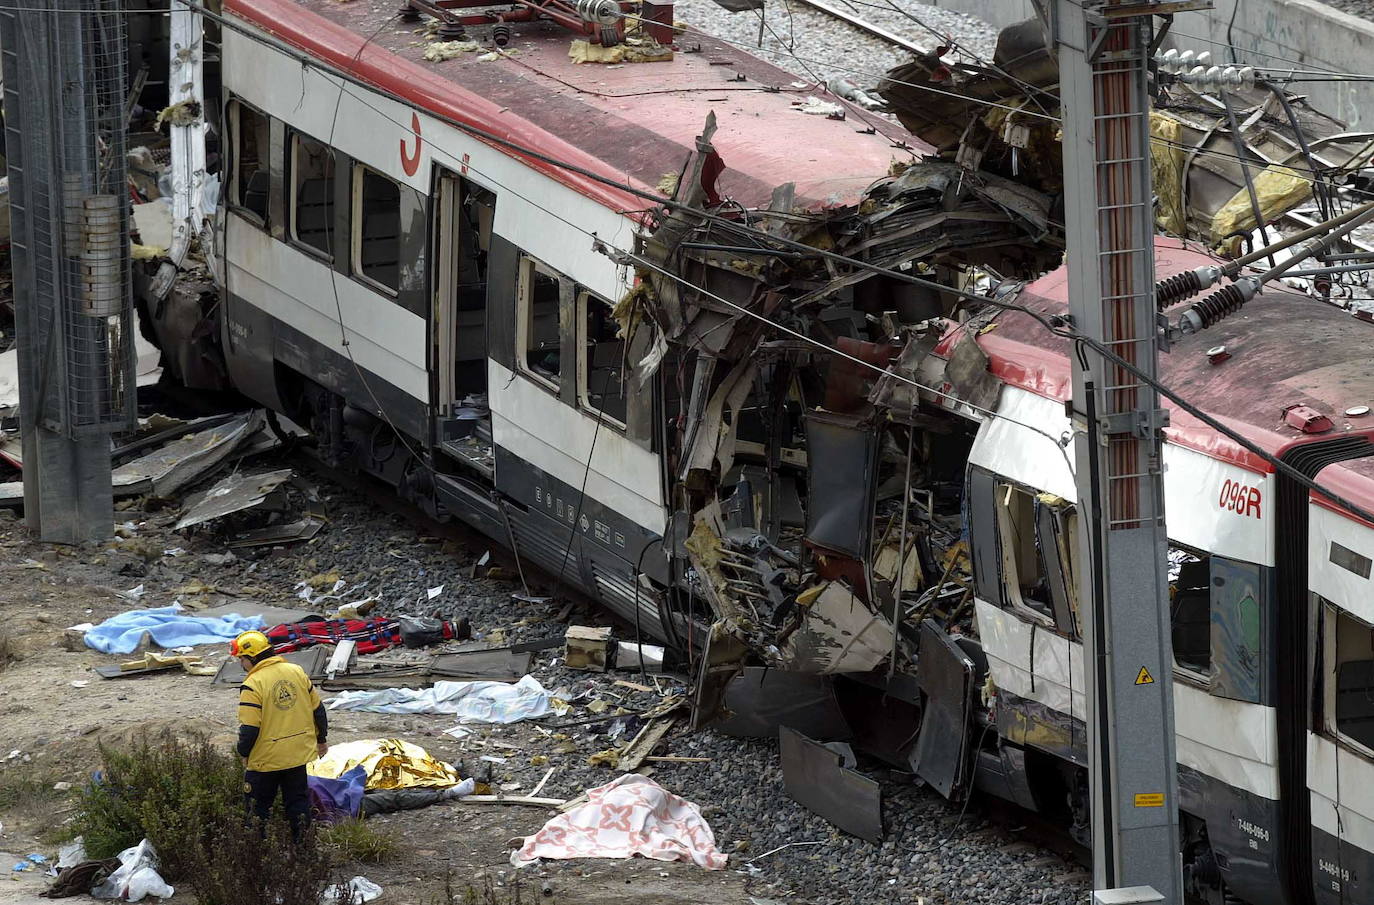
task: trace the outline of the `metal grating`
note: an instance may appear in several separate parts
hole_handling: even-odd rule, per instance
[[[130,262],[125,227],[131,212],[126,183],[126,121],[128,109],[126,14],[120,0],[50,0],[39,9],[23,0],[0,0],[0,58],[3,62],[6,147],[9,166],[14,282],[21,338],[21,375],[30,384],[23,403],[26,423],[37,423],[75,440],[132,425],[136,414]]]

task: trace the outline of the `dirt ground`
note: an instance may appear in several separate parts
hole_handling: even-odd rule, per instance
[[[96,744],[122,741],[152,729],[200,730],[229,749],[236,731],[234,687],[212,685],[210,678],[176,673],[103,681],[92,668],[125,659],[63,646],[64,629],[76,623],[95,622],[135,606],[116,593],[143,580],[150,594],[140,605],[162,605],[171,601],[159,598],[157,572],[113,588],[117,553],[33,544],[18,521],[0,521],[0,623],[17,658],[0,667],[0,710],[5,716],[0,744],[0,784],[24,775],[48,782],[82,783],[96,767]],[[399,841],[397,856],[385,864],[346,867],[347,875],[362,874],[383,887],[382,905],[433,905],[440,902],[446,874],[461,888],[490,876],[505,883],[510,876],[508,840],[535,832],[551,813],[539,808],[447,802],[429,808],[373,818]],[[522,900],[581,905],[634,902],[638,905],[749,904],[746,878],[732,870],[709,872],[692,865],[635,861],[581,861],[557,863],[519,872],[534,893]],[[36,896],[46,881],[38,871],[14,873],[10,867],[30,852],[57,853],[43,838],[72,815],[70,801],[23,803],[0,815],[0,904],[49,902]],[[331,713],[331,743],[380,736],[404,738],[425,746],[439,758],[457,760],[459,743],[439,731],[453,724],[452,717]],[[197,649],[215,663],[227,656],[221,647]],[[187,891],[179,891],[171,902],[193,902]],[[286,607],[296,602],[288,598],[262,601]],[[539,895],[546,880],[553,889],[550,897]]]

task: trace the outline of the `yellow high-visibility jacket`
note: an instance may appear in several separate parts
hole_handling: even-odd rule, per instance
[[[315,760],[317,740],[313,712],[322,703],[319,694],[303,670],[277,655],[255,664],[240,687],[238,712],[240,724],[259,727],[258,737],[247,759],[247,770],[265,772],[294,768]]]

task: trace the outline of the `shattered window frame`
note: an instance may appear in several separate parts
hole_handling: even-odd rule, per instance
[[[268,213],[270,209],[271,151],[271,118],[267,113],[234,96],[229,103],[229,116],[232,133],[232,164],[230,191],[228,195],[231,209],[260,227],[266,227]],[[267,185],[262,192],[262,209],[258,210],[247,202],[247,186],[244,179],[244,137],[248,134],[245,130],[245,112],[258,121],[253,126],[257,165],[252,174],[262,173],[267,179]]]
[[[521,252],[517,280],[515,346],[516,371],[557,396],[561,393],[567,369],[561,359],[563,338],[567,331],[561,297],[566,278],[555,269],[530,255]],[[558,324],[554,349],[560,353],[559,371],[552,377],[532,367],[528,362],[529,346],[533,324],[533,290],[536,272],[551,279],[559,288],[560,298],[555,310]]]
[[[324,261],[331,262],[335,259],[334,250],[337,244],[337,234],[334,223],[335,213],[335,185],[337,178],[338,163],[334,148],[295,129],[289,132],[288,156],[289,178],[289,192],[287,210],[289,239],[294,246]],[[316,146],[324,152],[319,159],[324,163],[324,175],[314,177],[325,183],[325,197],[316,206],[324,209],[323,247],[313,239],[302,237],[299,228],[303,168],[300,162],[305,143]]]
[[[362,163],[354,163],[351,183],[350,240],[350,267],[352,275],[372,288],[392,298],[399,296],[402,279],[401,259],[403,242],[402,213],[402,185],[394,179]],[[395,236],[388,240],[375,237],[365,238],[363,210],[365,190],[369,176],[383,181],[395,188],[395,215],[396,229]],[[395,286],[381,281],[367,271],[376,269],[376,264],[363,264],[363,247],[365,241],[392,241],[396,245]]]
[[[1367,757],[1374,757],[1374,716],[1369,717],[1370,726],[1365,737],[1353,736],[1342,729],[1339,713],[1339,702],[1342,641],[1347,638],[1341,628],[1348,628],[1348,639],[1363,637],[1360,653],[1369,653],[1369,660],[1360,659],[1352,662],[1369,662],[1371,666],[1363,688],[1367,698],[1374,685],[1374,627],[1330,600],[1314,594],[1313,598],[1321,605],[1323,658],[1322,663],[1322,723],[1327,736]]]
[[[1174,643],[1177,612],[1174,587],[1176,580],[1169,574],[1169,618],[1171,649],[1173,654],[1173,675],[1188,684],[1206,690],[1210,689],[1216,670],[1211,638],[1214,602],[1213,598],[1211,553],[1169,540],[1168,549],[1170,554],[1180,553],[1192,557],[1201,564],[1207,576],[1204,588],[1206,604],[1206,640],[1207,670],[1198,670],[1195,663],[1180,661],[1178,644]]]
[[[1063,635],[1054,617],[1052,603],[1045,603],[1048,613],[1026,602],[1022,593],[1018,557],[1012,541],[1017,540],[1010,535],[1014,528],[1008,500],[1011,493],[1023,494],[1030,498],[1031,512],[1029,524],[1034,552],[1041,578],[1045,579],[1046,565],[1038,548],[1038,526],[1034,511],[1036,493],[1028,488],[999,476],[995,484],[994,503],[998,549],[998,571],[1003,599],[1012,609],[1044,627]]]
[[[605,307],[607,319],[614,323],[611,313],[614,309],[614,304],[587,289],[578,286],[575,310],[577,341],[577,396],[579,408],[599,418],[603,422],[624,431],[628,424],[630,404],[625,378],[626,343],[621,340],[621,360],[613,372],[613,378],[619,381],[619,394],[624,416],[620,418],[593,403],[590,382],[592,344],[589,340],[588,319],[593,301]]]

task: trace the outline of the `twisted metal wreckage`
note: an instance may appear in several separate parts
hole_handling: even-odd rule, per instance
[[[650,237],[620,263],[636,268],[637,284],[616,309],[630,352],[627,370],[641,386],[661,367],[680,388],[669,472],[674,479],[673,548],[712,629],[698,650],[697,724],[725,712],[774,736],[784,709],[822,738],[841,690],[848,731],[870,752],[911,768],[947,796],[960,797],[972,779],[964,733],[980,695],[962,637],[974,635],[972,576],[963,513],[966,458],[979,422],[995,410],[1001,386],[976,338],[997,326],[998,306],[1063,262],[1055,63],[1035,21],[1003,31],[992,67],[949,64],[941,47],[894,70],[878,91],[908,131],[937,147],[936,155],[894,167],[853,206],[794,210],[792,185],[778,186],[769,208],[726,219],[713,183],[727,163],[712,145],[712,118]],[[1374,133],[1353,132],[1281,89],[1244,74],[1222,92],[1163,78],[1152,119],[1159,230],[1234,255],[1253,233],[1314,197],[1322,213],[1331,211],[1330,184],[1368,164]],[[1072,606],[1071,505],[1041,493],[1031,516],[1062,544],[1039,555],[1060,565],[1046,570],[1044,595],[1056,610]],[[911,733],[917,718],[952,731]],[[730,682],[746,669],[761,682]],[[856,710],[897,719],[853,719]]]

